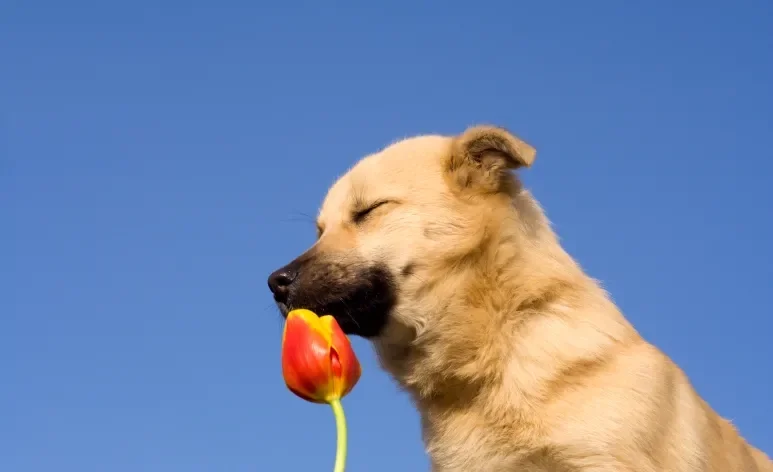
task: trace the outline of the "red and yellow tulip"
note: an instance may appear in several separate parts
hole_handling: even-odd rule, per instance
[[[288,314],[285,324],[282,341],[282,370],[284,379],[288,389],[299,397],[309,402],[330,404],[334,412],[338,435],[338,443],[334,472],[343,472],[346,455],[346,426],[344,413],[340,400],[352,390],[361,376],[361,367],[348,339],[334,318],[328,315],[319,317],[311,311],[297,308]]]
[[[282,370],[287,387],[298,396],[305,400],[316,403],[329,403],[335,400],[339,400],[349,393],[358,381],[361,374],[361,368],[349,341],[333,317],[328,315],[320,317],[308,310],[299,309],[292,311],[288,314],[284,329],[282,346]]]

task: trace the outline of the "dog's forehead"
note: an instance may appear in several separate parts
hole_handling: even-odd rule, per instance
[[[451,139],[443,136],[422,136],[403,140],[389,146],[380,152],[364,157],[332,185],[320,209],[320,219],[335,218],[337,214],[342,218],[351,211],[352,207],[359,205],[366,205],[380,199],[407,199],[418,190],[429,191],[434,186],[443,186],[441,172],[443,159],[450,151]]]

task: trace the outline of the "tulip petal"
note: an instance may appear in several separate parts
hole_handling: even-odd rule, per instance
[[[318,403],[325,403],[333,387],[330,359],[331,339],[330,331],[326,329],[315,314],[307,310],[296,310],[288,314],[283,335],[282,362],[283,375],[288,388],[296,395],[308,401]]]
[[[333,316],[325,315],[319,319],[325,330],[330,333],[332,349],[331,352],[331,373],[333,376],[333,388],[331,394],[327,401],[342,398],[350,392],[359,380],[361,373],[361,367],[348,338],[343,332]]]

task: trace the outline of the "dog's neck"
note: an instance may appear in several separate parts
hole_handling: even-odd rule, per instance
[[[479,419],[511,414],[515,422],[530,416],[516,410],[538,403],[545,384],[554,373],[545,371],[542,365],[546,355],[569,366],[576,359],[594,355],[590,351],[632,332],[621,316],[617,332],[603,332],[593,318],[594,313],[609,313],[608,306],[612,303],[594,281],[588,277],[561,247],[535,202],[528,195],[516,201],[513,215],[503,215],[501,226],[488,233],[492,239],[480,245],[484,250],[470,257],[478,258],[472,263],[455,265],[442,272],[444,278],[427,296],[427,300],[419,300],[402,310],[417,310],[416,317],[421,315],[420,310],[432,310],[427,327],[395,328],[394,334],[374,342],[382,365],[412,397],[421,414],[428,448],[432,448],[433,440],[451,429],[461,428],[470,416]],[[587,346],[556,346],[546,341],[553,333],[549,330],[569,330],[581,340],[589,340]],[[491,411],[490,405],[512,405],[513,412]],[[531,211],[527,223],[521,218]]]

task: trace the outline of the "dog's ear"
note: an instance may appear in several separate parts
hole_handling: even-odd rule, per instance
[[[463,133],[454,139],[451,156],[448,162],[448,169],[456,184],[464,188],[472,188],[476,187],[485,192],[496,192],[501,190],[513,179],[509,174],[509,170],[531,166],[536,157],[536,149],[512,134],[503,128],[492,126],[475,126],[469,128]]]

